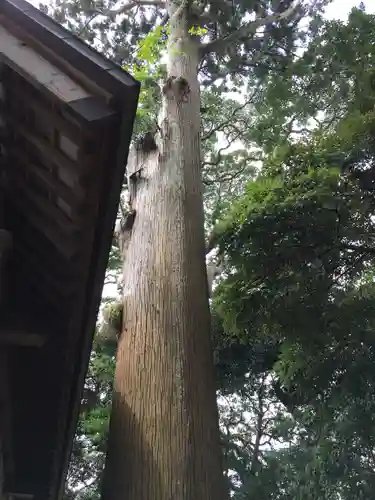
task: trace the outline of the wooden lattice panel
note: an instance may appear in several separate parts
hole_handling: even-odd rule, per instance
[[[67,113],[63,114],[59,104],[33,87],[30,83],[9,67],[3,70],[3,87],[7,98],[0,103],[0,111],[7,124],[7,131],[4,147],[8,153],[5,167],[8,223],[18,228],[14,235],[14,246],[13,264],[22,269],[28,285],[47,302],[62,313],[77,300],[86,270],[81,260],[89,258],[97,207],[96,200],[99,194],[103,172],[97,167],[106,145],[96,137],[73,119],[69,120]]]

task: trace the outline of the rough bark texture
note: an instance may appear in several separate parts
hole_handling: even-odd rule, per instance
[[[198,49],[194,40],[187,34],[186,8],[170,5],[170,27],[168,77],[163,88],[164,103],[156,149],[147,152],[133,151],[128,173],[132,193],[131,204],[136,216],[127,242],[124,269],[124,325],[118,348],[108,454],[103,493],[104,500],[220,500],[227,498],[222,471],[210,330],[210,318],[206,278],[200,150],[199,86],[197,77]]]

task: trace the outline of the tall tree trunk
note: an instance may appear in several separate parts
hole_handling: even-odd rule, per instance
[[[169,4],[170,28],[168,46],[168,76],[163,89],[163,107],[157,143],[140,146],[133,151],[128,170],[131,192],[131,205],[135,212],[135,220],[125,245],[124,282],[124,325],[118,347],[109,443],[103,493],[104,500],[217,500],[227,498],[222,471],[210,330],[210,318],[206,277],[200,149],[200,102],[197,70],[199,61],[197,44],[188,33],[187,6]]]

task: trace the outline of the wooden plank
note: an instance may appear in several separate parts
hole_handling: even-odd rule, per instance
[[[86,194],[84,189],[79,181],[79,175],[70,171],[60,170],[58,166],[53,163],[49,158],[39,153],[39,158],[33,160],[23,147],[18,147],[16,140],[13,144],[8,143],[8,150],[9,164],[15,162],[17,167],[17,163],[21,164],[23,172],[31,171],[40,181],[45,188],[52,191],[55,194],[64,198],[73,207],[77,208],[82,202]],[[68,176],[71,186],[63,179]]]
[[[16,118],[10,113],[8,109],[4,109],[7,122],[13,127],[14,131],[22,136],[36,148],[39,152],[41,154],[51,161],[51,160],[59,167],[65,170],[71,171],[79,175],[82,171],[79,164],[70,160],[62,153],[52,147],[45,141],[37,136]]]
[[[85,130],[63,118],[57,111],[47,107],[34,95],[31,96],[26,85],[17,85],[17,93],[12,85],[14,78],[9,78],[9,84],[7,81],[6,89],[9,100],[16,96],[17,99],[23,107],[27,107],[34,111],[37,116],[46,121],[52,124],[54,128],[74,141],[79,137]]]
[[[42,233],[58,251],[68,258],[72,258],[75,253],[76,253],[78,244],[77,238],[66,238],[66,236],[56,229],[56,225],[55,225],[41,214],[30,210],[30,206],[22,199],[19,197],[15,197],[12,201],[15,205],[20,210],[31,226],[33,226],[37,231]]]
[[[19,247],[17,247],[17,255],[22,255],[22,261],[19,263],[28,274],[26,280],[35,275],[35,279],[50,293],[52,292],[60,299],[71,296],[79,284],[79,280],[68,279],[64,280],[52,274],[52,270],[47,268],[44,263],[35,257],[35,255],[28,253]]]
[[[3,348],[0,351],[0,442],[4,442],[3,441],[6,435],[5,432],[5,416],[6,404],[5,402],[7,393],[8,371],[8,351]]]
[[[25,264],[29,264],[29,268],[35,270],[39,275],[43,275],[42,281],[44,280],[47,285],[53,288],[60,297],[71,294],[80,283],[82,276],[82,264],[79,268],[77,264],[70,269],[66,263],[65,269],[58,268],[56,261],[55,264],[48,258],[43,259],[39,252],[32,251],[26,244],[15,247],[14,254],[17,258],[15,260],[21,261]]]
[[[20,228],[17,232],[17,238],[12,253],[17,252],[22,253],[17,257],[21,259],[31,254],[40,261],[43,262],[43,267],[61,280],[69,280],[80,275],[82,266],[82,259],[79,258],[79,254],[74,258],[65,258],[63,254],[59,252],[49,241],[45,239],[41,233],[36,233],[34,229],[23,218],[23,222],[19,225]]]
[[[8,281],[9,277],[7,271],[7,267],[9,255],[13,245],[13,239],[12,234],[8,231],[4,229],[0,228],[0,305],[4,306],[8,298]]]
[[[51,61],[59,67],[62,71],[73,79],[81,82],[88,90],[96,95],[102,95],[105,99],[107,103],[113,98],[113,91],[106,90],[103,86],[98,84],[92,76],[92,71],[89,72],[79,64],[71,64],[67,61],[65,56],[58,55],[55,47],[51,47],[47,44],[43,43],[39,37],[32,36],[25,28],[14,24],[6,17],[0,14],[0,24],[6,27],[9,33],[11,33],[19,39],[27,43],[29,47],[34,49],[43,56],[46,60]],[[87,61],[87,55],[90,59],[95,58],[92,62],[100,67],[100,73],[104,73],[108,69],[117,68],[113,63],[99,56],[95,53],[87,46],[85,49],[84,59],[80,61],[85,63],[89,62],[90,66],[91,61]],[[70,50],[81,52],[79,45],[83,43],[76,40],[72,34],[68,34],[68,36],[64,36],[60,41],[68,40]],[[122,76],[122,73],[127,74],[126,72],[120,70]],[[74,58],[76,61],[76,53]],[[102,75],[106,78],[107,75]],[[88,54],[87,49],[90,51]]]
[[[6,492],[5,494],[4,492],[4,500],[14,500],[12,499],[19,500],[33,500],[35,496],[36,495],[31,494],[19,493],[10,492]]]
[[[3,330],[0,324],[0,347],[6,345],[6,346],[27,347],[36,347],[41,348],[45,343],[48,337],[38,334],[32,333],[22,330]]]
[[[3,461],[4,472],[8,481],[12,481],[14,472],[13,452],[12,443],[12,417],[11,394],[11,389],[9,369],[9,349],[4,345],[0,346],[0,439],[3,445]]]
[[[17,189],[21,190],[24,196],[29,200],[31,210],[34,204],[37,208],[38,212],[42,212],[46,219],[50,220],[51,225],[56,222],[66,237],[70,237],[73,236],[75,231],[78,226],[77,221],[69,217],[66,213],[53,203],[52,203],[46,198],[38,195],[34,193],[32,186],[28,185],[27,179],[22,179],[19,177],[16,178]]]
[[[9,163],[15,162],[17,168],[17,163],[21,164],[22,169],[24,172],[29,171],[40,183],[45,189],[50,191],[55,196],[60,196],[71,206],[73,210],[77,210],[84,197],[84,192],[81,186],[77,183],[74,189],[70,188],[49,170],[45,167],[37,164],[30,160],[23,150],[16,148],[10,149],[9,158]],[[82,218],[77,216],[74,220],[79,220]]]
[[[47,239],[43,233],[23,217],[20,217],[16,220],[21,220],[18,227],[16,240],[12,252],[18,249],[27,253],[31,253],[41,260],[46,267],[50,266],[53,271],[58,275],[67,279],[69,279],[72,272],[78,269],[82,262],[78,262],[79,258],[78,252],[73,258],[69,256],[66,257],[52,242]],[[15,209],[14,204],[11,209]]]
[[[18,315],[12,315],[6,314],[0,321],[0,350],[3,350],[5,346],[13,347],[11,346],[30,347],[42,347],[45,343],[47,339],[46,328],[41,325],[43,324],[37,324],[28,316],[20,318]]]
[[[39,84],[42,88],[46,88],[60,100],[67,103],[93,96],[90,93],[55,66],[49,62],[23,41],[14,36],[2,26],[0,24],[0,55],[9,65],[23,76],[30,78]]]
[[[26,296],[32,295],[34,303],[39,312],[43,311],[44,316],[50,318],[50,323],[56,325],[55,333],[59,334],[63,331],[66,318],[66,315],[70,313],[66,305],[62,300],[58,298],[52,293],[46,293],[46,289],[43,282],[40,282],[36,279],[31,279],[22,283],[22,293]],[[22,272],[25,266],[20,271]]]
[[[60,133],[66,136],[73,141],[83,136],[89,143],[92,141],[92,134],[88,127],[83,127],[81,122],[72,118],[69,114],[66,114],[66,107],[59,102],[53,99],[51,100],[49,96],[32,85],[24,78],[7,65],[3,80],[5,91],[11,101],[17,102],[21,108],[32,110],[37,116],[51,124]]]
[[[82,150],[77,164],[71,162],[51,146],[45,142],[35,137],[30,133],[26,132],[25,127],[16,125],[16,121],[13,117],[9,119],[14,125],[16,132],[20,133],[20,136],[37,148],[43,159],[47,164],[51,164],[56,176],[58,167],[65,171],[66,166],[65,162],[70,162],[69,171],[72,171],[73,166],[80,165],[81,170],[79,179],[77,181],[77,196],[81,198],[75,202],[80,206],[72,205],[72,209],[76,211],[69,221],[72,223],[76,221],[80,226],[90,224],[90,220],[94,220],[102,185],[101,180],[104,174],[103,169],[99,170],[100,160],[100,155],[96,155],[95,161],[92,156],[83,154]],[[15,151],[15,156],[20,157],[25,154],[25,167],[29,167],[25,153],[22,153],[21,143],[18,148],[16,140],[16,144],[11,148],[10,153],[11,157]],[[96,172],[92,167],[97,166]],[[87,175],[83,176],[82,169]],[[63,199],[65,195],[60,195]],[[55,217],[60,218],[60,214]],[[76,170],[75,175],[78,175]],[[68,189],[66,185],[62,183]]]

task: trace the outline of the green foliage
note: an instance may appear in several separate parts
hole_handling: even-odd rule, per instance
[[[194,25],[187,31],[193,36],[202,37],[206,35],[208,33],[208,29],[204,27],[199,27],[201,26]]]
[[[78,500],[99,499],[100,483],[104,465],[109,417],[111,405],[112,385],[115,363],[115,346],[102,341],[100,335],[95,338],[81,404],[81,416],[73,445],[65,494],[65,499],[70,500],[74,498]]]
[[[375,288],[374,273],[374,191],[362,184],[360,172],[366,171],[374,177],[374,119],[372,99],[375,94],[371,82],[372,64],[361,67],[361,62],[373,49],[373,43],[363,43],[375,25],[375,18],[353,11],[348,26],[329,22],[322,30],[325,36],[323,45],[313,43],[310,50],[326,54],[320,63],[327,71],[326,80],[321,82],[318,70],[300,72],[306,84],[318,81],[322,86],[306,99],[300,87],[287,97],[300,117],[312,118],[318,109],[327,109],[322,125],[307,134],[292,137],[288,128],[280,135],[281,118],[294,113],[283,108],[283,102],[269,101],[270,124],[274,125],[278,143],[269,148],[269,154],[257,179],[248,184],[243,195],[229,208],[217,228],[216,237],[227,260],[227,274],[216,290],[213,307],[222,343],[216,353],[222,387],[244,387],[247,374],[271,373],[276,379],[275,394],[286,410],[273,419],[273,440],[281,434],[290,445],[263,453],[261,466],[255,477],[243,466],[252,462],[254,449],[243,444],[238,462],[231,460],[233,498],[336,500],[371,497],[375,477],[373,456],[375,431],[373,415],[374,365]],[[344,39],[355,33],[356,43],[345,42],[345,57],[336,58],[335,44]],[[256,345],[269,362],[258,371],[251,355]],[[337,91],[341,83],[343,89],[350,70],[353,83],[343,98]],[[254,434],[254,421],[249,416],[247,433]],[[343,168],[352,172],[348,177],[340,175]],[[331,58],[336,61],[337,73],[332,71]],[[278,80],[288,90],[290,82]]]
[[[168,27],[156,26],[142,39],[138,43],[135,50],[135,63],[124,65],[124,69],[130,72],[142,85],[139,98],[139,102],[137,110],[137,118],[134,132],[135,136],[155,129],[157,121],[157,115],[160,104],[160,86],[159,82],[163,80],[165,75],[165,66],[159,62],[166,47],[166,42],[168,35]]]
[[[271,152],[276,145],[281,144],[291,138],[309,137],[313,128],[323,131],[331,131],[348,112],[363,114],[374,108],[374,70],[373,63],[375,40],[374,22],[375,16],[367,14],[362,9],[352,9],[347,23],[335,20],[324,23],[318,22],[313,25],[311,42],[306,41],[304,54],[294,59],[282,73],[273,73],[266,90],[265,100],[257,104],[259,121],[252,131],[253,137]]]
[[[374,363],[375,292],[374,267],[374,191],[359,182],[364,168],[373,176],[375,153],[373,135],[374,118],[372,110],[352,110],[349,101],[347,113],[330,133],[318,132],[309,142],[283,143],[265,163],[261,175],[247,185],[243,196],[234,203],[221,223],[217,236],[221,250],[227,259],[228,274],[219,285],[213,303],[223,335],[226,339],[225,360],[229,373],[236,358],[241,360],[241,373],[256,373],[251,357],[238,357],[234,348],[240,343],[244,346],[241,355],[262,344],[272,355],[272,366],[263,369],[276,375],[275,393],[302,428],[292,428],[294,445],[288,450],[277,450],[264,457],[261,472],[247,484],[242,480],[237,497],[335,499],[370,498],[374,480],[372,451],[374,447],[373,392],[375,381],[372,368]],[[353,174],[343,177],[339,172],[348,164]],[[232,345],[235,359],[227,359]],[[274,428],[280,430],[281,419]]]
[[[310,147],[292,147],[282,160],[280,167],[267,169],[272,172],[250,183],[242,199],[235,203],[221,226],[220,246],[232,268],[231,274],[219,287],[215,302],[216,311],[224,318],[226,329],[234,334],[261,338],[274,337],[291,342],[303,342],[303,352],[306,357],[306,349],[321,349],[321,336],[330,326],[331,334],[337,335],[337,315],[341,316],[346,303],[355,284],[372,261],[373,256],[367,244],[373,230],[373,224],[369,218],[369,207],[372,202],[371,197],[367,199],[357,185],[344,183],[339,175],[336,162],[330,165],[331,151],[319,150],[316,142]],[[331,141],[322,141],[323,147]]]
[[[116,334],[118,335],[122,332],[123,312],[123,307],[122,300],[114,301],[109,304],[104,308],[103,315],[105,319],[105,323],[115,330]]]
[[[145,38],[139,42],[139,48],[136,55],[136,59],[140,59],[150,64],[154,64],[158,63],[161,57],[163,51],[166,47],[165,43],[168,35],[168,27],[156,26],[153,30],[149,32]]]

